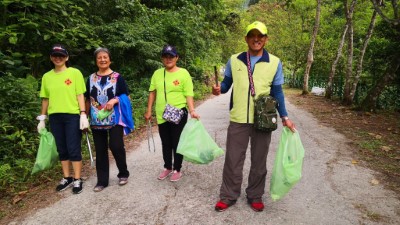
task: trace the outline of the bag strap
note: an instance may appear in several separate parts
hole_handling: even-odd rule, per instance
[[[248,72],[250,87],[250,91],[252,96],[254,97],[255,95],[255,91],[253,79],[253,75],[252,75],[253,73],[251,69],[251,65],[249,52],[248,51],[246,55],[247,57],[247,62]]]
[[[166,90],[166,84],[165,80],[166,72],[164,68],[164,94],[166,103],[167,103]]]

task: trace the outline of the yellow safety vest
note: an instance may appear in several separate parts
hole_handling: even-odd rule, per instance
[[[256,94],[253,98],[250,93],[249,77],[248,74],[247,63],[241,60],[240,58],[246,59],[246,52],[236,54],[231,56],[231,67],[233,83],[233,89],[232,108],[230,112],[230,120],[239,123],[254,123],[254,100],[259,95],[264,93],[269,94],[274,77],[276,73],[280,61],[279,58],[264,51],[269,57],[269,62],[262,60],[260,60],[255,64],[253,72],[253,80]]]

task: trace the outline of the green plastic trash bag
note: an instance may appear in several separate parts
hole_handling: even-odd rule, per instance
[[[58,160],[58,154],[54,137],[51,132],[48,132],[46,128],[45,128],[40,131],[40,142],[38,151],[35,163],[33,168],[31,174],[33,174],[40,171],[48,169],[52,167],[57,164]]]
[[[200,120],[194,119],[190,119],[185,126],[181,134],[177,149],[177,153],[181,154],[185,157],[183,159],[186,161],[197,164],[207,164],[211,162],[216,158],[224,154],[224,152],[214,141],[208,133],[203,125]]]
[[[105,108],[101,109],[98,113],[97,118],[101,120],[105,119],[106,118],[111,114],[113,110],[105,110]]]
[[[303,159],[304,157],[304,150],[298,131],[294,133],[290,131],[290,129],[284,126],[281,136],[278,149],[276,154],[270,185],[270,193],[272,200],[276,201],[280,199],[285,196],[296,183],[301,179]]]

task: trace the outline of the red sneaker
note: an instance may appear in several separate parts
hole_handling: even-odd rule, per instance
[[[261,202],[253,202],[249,201],[249,203],[252,209],[256,212],[260,212],[264,210],[264,206],[263,202],[259,201]]]
[[[261,199],[255,199],[247,198],[247,203],[249,203],[252,210],[257,211],[255,212],[260,212],[264,210],[264,204]]]
[[[180,180],[181,176],[182,178],[182,173],[175,170],[174,171],[170,179],[171,182],[175,182],[179,180]]]
[[[164,169],[160,174],[158,177],[158,180],[164,180],[166,178],[171,174],[172,174],[173,171],[168,169]]]
[[[231,206],[235,204],[237,202],[235,201],[231,201],[228,203],[222,202],[220,199],[220,202],[219,200],[215,206],[215,210],[219,212],[222,212],[229,208]]]

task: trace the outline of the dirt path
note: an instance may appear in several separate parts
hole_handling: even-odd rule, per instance
[[[381,184],[373,185],[370,181],[377,175],[372,171],[352,163],[347,139],[330,128],[322,125],[310,114],[287,102],[287,107],[290,117],[296,124],[306,151],[303,166],[303,178],[286,197],[279,201],[273,203],[269,196],[269,186],[270,172],[267,176],[266,194],[264,198],[266,210],[257,214],[246,204],[244,191],[246,187],[249,167],[249,154],[246,160],[242,190],[242,194],[236,205],[221,213],[214,211],[214,205],[218,199],[224,157],[219,158],[209,165],[195,165],[185,162],[183,166],[184,177],[179,182],[159,181],[156,178],[162,167],[161,146],[158,133],[154,133],[156,152],[149,152],[146,139],[128,155],[128,164],[131,176],[127,185],[121,187],[117,185],[116,169],[113,165],[110,175],[110,186],[100,193],[91,191],[96,182],[96,177],[89,178],[84,184],[84,191],[78,195],[73,195],[70,189],[62,193],[64,198],[49,207],[33,212],[24,219],[15,220],[9,224],[275,224],[317,224],[400,224],[400,202],[391,191],[385,190]],[[206,101],[195,110],[202,116],[201,120],[206,128],[224,150],[228,120],[228,111],[229,95],[223,95]],[[281,127],[274,132],[267,167],[271,171],[281,131]]]

